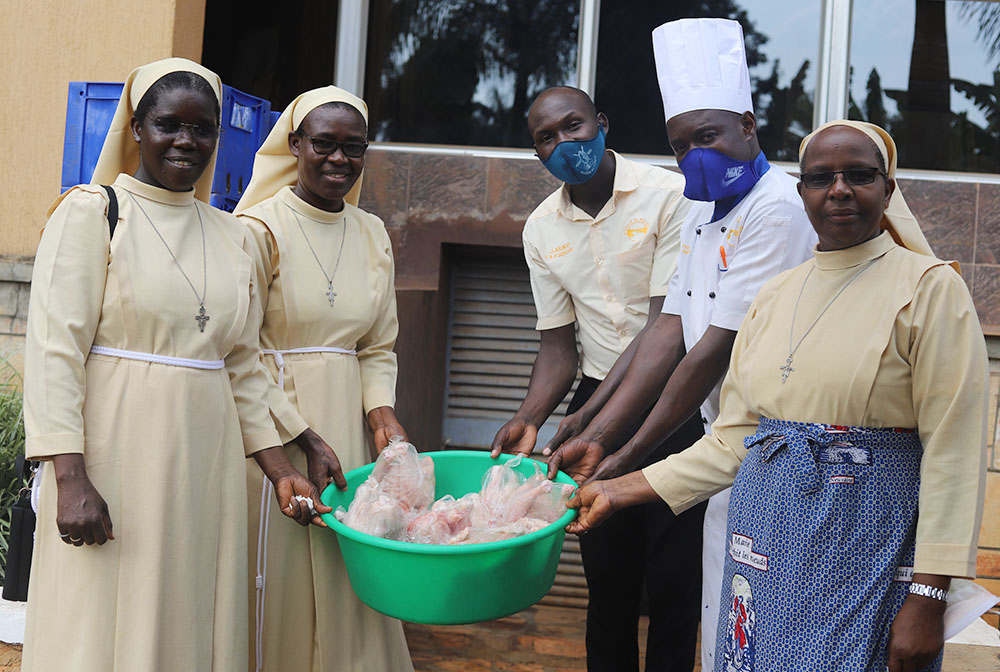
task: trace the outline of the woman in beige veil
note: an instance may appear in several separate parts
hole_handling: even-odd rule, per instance
[[[343,483],[340,469],[351,470],[370,461],[363,425],[366,419],[380,451],[393,435],[406,435],[394,413],[396,360],[393,348],[397,334],[392,248],[382,220],[357,208],[367,144],[367,107],[358,97],[330,85],[301,94],[284,111],[256,156],[252,179],[236,210],[255,240],[257,282],[264,307],[260,338],[265,360],[274,378],[269,397],[272,416],[292,462],[307,472],[318,486]],[[312,670],[322,672],[397,672],[413,669],[400,622],[377,613],[361,603],[352,591],[334,533],[316,527],[305,529],[269,514],[268,486],[257,466],[248,464],[250,565],[255,574],[250,590],[252,641],[251,670]]]
[[[22,667],[26,671],[120,672],[242,669],[246,664],[245,461],[252,454],[274,484],[282,512],[307,522],[311,518],[308,506],[292,497],[317,497],[315,486],[288,464],[266,407],[267,373],[260,364],[249,235],[233,216],[208,206],[219,128],[220,79],[191,60],[172,58],[139,67],[129,75],[91,183],[70,189],[53,206],[35,258],[25,351],[25,417],[28,458],[43,461],[36,479],[39,500]]]
[[[716,650],[716,670],[941,670],[943,619],[951,577],[974,577],[985,479],[985,440],[988,363],[982,331],[968,288],[952,264],[935,258],[895,184],[896,150],[889,133],[871,124],[835,120],[805,138],[800,149],[800,195],[820,242],[812,259],[764,284],[739,330],[721,397],[721,414],[708,435],[684,452],[625,477],[587,484],[574,501],[582,515],[569,529],[584,533],[619,508],[662,497],[676,514],[731,484],[727,548],[715,549],[726,558]]]

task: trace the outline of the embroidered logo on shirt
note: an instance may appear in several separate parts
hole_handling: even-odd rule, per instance
[[[834,475],[829,478],[829,483],[834,484],[838,484],[855,485],[855,477],[851,475]]]
[[[639,240],[646,236],[648,232],[648,224],[641,216],[630,220],[626,229],[626,234],[631,241]]]
[[[726,636],[723,669],[727,672],[750,672],[754,669],[755,631],[755,603],[749,581],[743,575],[735,574],[731,583],[730,610],[726,625]]]
[[[564,256],[572,252],[573,248],[571,243],[567,242],[559,246],[552,248],[545,254],[545,258],[550,260]]]
[[[691,250],[689,246],[685,244],[681,244],[681,253],[684,254],[690,254]]]
[[[726,231],[726,235],[724,239],[725,243],[731,247],[735,247],[743,230],[743,226],[739,224],[739,226],[731,228]],[[739,223],[739,218],[736,222]]]
[[[753,541],[750,537],[733,532],[729,547],[729,553],[734,561],[752,567],[761,571],[767,571],[768,563],[768,556],[758,553],[752,551]]]

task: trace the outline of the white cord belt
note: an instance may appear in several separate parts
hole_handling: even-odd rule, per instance
[[[218,370],[224,368],[225,364],[224,360],[203,360],[173,357],[119,349],[96,345],[92,345],[90,353],[138,361],[203,370]]]
[[[278,368],[278,374],[277,385],[283,388],[284,378],[284,367],[285,369],[284,355],[316,353],[332,353],[356,356],[356,350],[333,347],[305,347],[293,349],[283,350],[263,349],[262,352],[273,357]]]

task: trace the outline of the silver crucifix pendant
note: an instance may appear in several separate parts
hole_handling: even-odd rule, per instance
[[[204,306],[202,305],[199,310],[199,314],[193,318],[198,322],[200,332],[204,332],[207,321],[211,318],[206,313]]]
[[[795,369],[791,367],[792,359],[792,355],[789,355],[787,359],[785,365],[778,368],[782,371],[782,383],[785,383],[787,379],[790,374]]]
[[[335,300],[337,293],[333,289],[332,284],[332,280],[328,285],[328,290],[326,293],[328,297],[331,307],[334,306]]]

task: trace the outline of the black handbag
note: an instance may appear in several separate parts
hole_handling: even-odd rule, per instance
[[[31,505],[31,490],[27,487],[33,462],[25,460],[24,455],[18,455],[15,470],[21,477],[21,489],[17,500],[11,508],[11,519],[2,597],[5,601],[27,601],[29,578],[33,548],[36,517]],[[107,214],[110,236],[113,236],[118,220],[118,203],[116,194],[111,186],[101,185],[110,199]]]
[[[29,480],[32,463],[26,460],[23,455],[18,455],[15,471],[21,476],[21,488],[18,498],[11,509],[11,516],[4,582],[2,596],[5,601],[27,601],[29,577],[33,548],[33,542],[36,518],[31,505],[31,492],[27,485]]]

